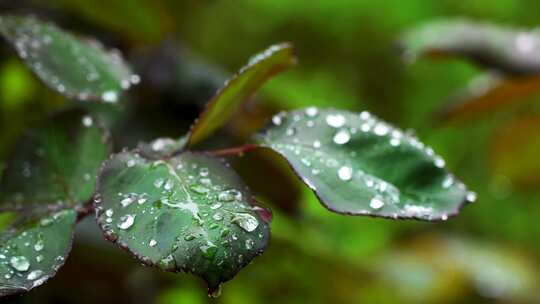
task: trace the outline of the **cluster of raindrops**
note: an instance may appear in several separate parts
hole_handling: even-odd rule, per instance
[[[341,182],[359,184],[371,193],[371,197],[368,201],[370,210],[364,210],[363,213],[377,212],[383,210],[387,207],[396,216],[426,218],[435,211],[430,207],[417,206],[405,202],[401,203],[401,192],[396,186],[373,175],[365,168],[359,168],[354,164],[363,151],[353,149],[350,142],[372,138],[379,147],[386,141],[398,153],[402,151],[414,151],[433,164],[437,168],[442,170],[445,166],[445,162],[443,158],[435,153],[433,149],[425,145],[411,132],[404,132],[379,119],[366,111],[356,114],[332,110],[320,110],[315,107],[309,107],[302,111],[297,111],[289,113],[281,112],[272,117],[274,128],[270,128],[262,137],[262,141],[281,153],[299,161],[299,168],[302,173],[304,182],[313,190],[317,190],[317,184],[321,180],[315,177],[323,173],[333,175]],[[441,189],[449,189],[454,186],[465,191],[465,186],[454,178],[451,173],[445,173],[440,185]],[[469,192],[466,199],[472,202],[477,198],[473,192]],[[441,219],[446,219],[448,215],[443,215]],[[320,129],[312,131],[315,126]]]
[[[242,247],[242,252],[260,250],[256,245],[256,238],[264,238],[264,234],[256,230],[261,224],[256,216],[257,210],[245,202],[245,194],[240,190],[221,182],[219,177],[213,177],[208,167],[196,163],[173,159],[166,161],[161,160],[147,161],[137,156],[128,155],[123,160],[125,170],[130,170],[136,166],[144,166],[153,178],[149,178],[146,185],[133,187],[133,189],[149,189],[142,192],[117,192],[111,200],[119,203],[105,209],[106,202],[110,200],[100,196],[94,197],[102,205],[97,209],[101,210],[102,228],[115,236],[123,237],[123,242],[130,241],[159,251],[159,234],[151,238],[140,239],[130,231],[136,227],[138,221],[143,221],[146,227],[156,225],[164,214],[177,210],[191,217],[193,223],[184,227],[170,227],[178,230],[178,237],[172,245],[172,252],[194,247],[199,249],[201,256],[218,266],[233,258],[240,265],[247,255],[235,255],[234,248]],[[186,265],[175,265],[182,262],[174,259],[175,253],[157,262],[164,267],[189,267]],[[187,257],[194,252],[186,252]],[[220,246],[225,249],[219,252]],[[150,223],[146,217],[150,215]],[[232,264],[227,262],[228,268]]]
[[[63,31],[51,23],[42,22],[33,17],[1,16],[0,21],[0,33],[13,44],[18,54],[45,83],[62,94],[82,100],[97,99],[110,103],[114,103],[118,101],[121,89],[126,90],[140,82],[140,77],[132,73],[117,50],[108,51],[97,41],[80,39],[69,33]],[[70,71],[70,77],[65,76],[66,71]],[[55,53],[49,50],[55,48]],[[72,73],[73,69],[78,73]]]
[[[65,257],[59,255],[52,258],[53,262],[52,267],[48,261],[46,264],[44,255],[46,250],[46,244],[43,232],[31,230],[26,230],[14,235],[17,235],[0,246],[0,261],[3,271],[2,275],[4,280],[12,280],[22,282],[20,287],[28,289],[39,286],[50,277],[46,272],[51,273],[56,272],[63,262]],[[55,221],[59,221],[63,213],[59,212],[50,217],[46,217],[38,222],[39,228],[44,229],[52,225]]]

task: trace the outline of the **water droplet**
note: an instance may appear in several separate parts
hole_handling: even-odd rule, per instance
[[[23,256],[15,256],[10,259],[10,263],[12,267],[18,271],[19,271],[23,272],[28,270],[30,266],[30,264],[27,258]]]
[[[120,203],[121,203],[122,207],[124,207],[124,208],[128,206],[135,201],[135,197],[129,196],[122,199]]]
[[[282,119],[280,115],[274,115],[272,118],[272,123],[277,126],[281,125],[282,121]]]
[[[127,230],[128,229],[134,224],[135,216],[129,214],[125,214],[127,215],[123,215],[120,219],[120,221],[117,225],[117,227],[123,230]]]
[[[153,184],[154,184],[155,187],[159,189],[164,183],[165,182],[163,178],[159,178],[155,180]]]
[[[321,147],[321,142],[319,140],[315,140],[313,143],[313,147],[317,149]]]
[[[212,218],[217,221],[221,221],[223,218],[223,216],[219,213],[217,213],[213,215]]]
[[[173,180],[169,179],[168,178],[164,185],[164,189],[168,191],[172,189],[174,185],[174,184]]]
[[[259,223],[257,219],[253,216],[249,214],[245,213],[237,213],[232,220],[236,224],[243,229],[248,232],[252,232],[253,231],[258,227]]]
[[[380,197],[375,196],[375,197],[372,198],[370,202],[370,207],[374,209],[379,209],[383,207],[385,203],[384,202]]]
[[[248,238],[249,239],[246,239],[245,243],[245,247],[247,250],[251,250],[253,247],[255,243],[253,240]]]
[[[192,234],[189,234],[185,236],[184,239],[186,241],[190,241],[195,239],[196,237],[196,236]]]
[[[296,129],[294,128],[287,128],[286,130],[286,134],[287,136],[291,136],[295,135],[296,131]]]
[[[339,128],[345,125],[346,121],[345,117],[343,115],[339,114],[331,114],[326,116],[326,123],[330,126],[335,128]]]
[[[350,138],[350,135],[348,131],[346,130],[340,130],[334,135],[333,140],[335,143],[340,145],[349,142]]]
[[[204,167],[200,169],[199,172],[200,176],[206,177],[206,175],[207,177],[209,173],[209,169],[205,167]]]
[[[151,247],[155,247],[157,245],[157,241],[153,239],[152,238],[149,242],[149,246]]]
[[[341,166],[338,171],[338,178],[344,181],[349,181],[352,177],[352,168],[347,166]]]
[[[212,259],[214,258],[218,248],[214,244],[210,243],[208,243],[206,244],[199,247],[199,248],[203,254],[204,257],[211,260]]]
[[[127,167],[131,167],[135,166],[136,162],[134,159],[129,159],[126,163]]]
[[[42,241],[41,239],[37,241],[34,245],[34,250],[38,252],[42,250],[43,250],[44,246],[44,244],[43,239]]]
[[[34,280],[39,278],[43,275],[43,271],[39,270],[33,270],[35,271],[31,271],[27,276],[27,279],[30,280]]]
[[[111,103],[116,103],[118,100],[118,95],[116,92],[111,90],[112,91],[107,91],[103,93],[101,97],[104,102]]]
[[[477,194],[475,192],[469,191],[466,195],[466,200],[470,202],[475,202],[477,198]]]
[[[451,187],[454,183],[454,179],[453,176],[449,175],[447,175],[443,181],[442,183],[442,187],[446,189]]]
[[[440,156],[436,156],[434,159],[434,165],[439,168],[443,168],[445,165],[445,161]]]
[[[315,107],[308,107],[307,109],[306,107],[305,114],[309,117],[313,117],[317,116],[318,112],[318,109]]]
[[[239,191],[235,189],[230,189],[220,192],[218,195],[218,200],[224,202],[230,202],[235,200],[240,201],[242,198],[242,193]]]
[[[389,128],[386,124],[382,123],[377,123],[374,128],[374,133],[379,136],[383,136],[389,133]]]
[[[108,217],[112,217],[114,213],[115,212],[111,209],[107,209],[105,212],[106,216]]]
[[[82,124],[86,127],[91,127],[93,125],[93,121],[92,117],[88,116],[84,116],[82,119]]]
[[[223,205],[221,203],[218,203],[214,204],[211,206],[209,207],[213,210],[218,209]]]
[[[205,194],[209,192],[209,189],[201,185],[196,184],[191,186],[190,189],[196,193],[201,194]]]

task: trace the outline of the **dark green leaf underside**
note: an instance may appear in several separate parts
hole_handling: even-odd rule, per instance
[[[191,132],[188,141],[188,145],[192,146],[204,140],[218,129],[223,126],[236,111],[240,105],[250,97],[270,78],[285,69],[292,66],[296,63],[292,45],[285,43],[284,44],[274,45],[252,58],[247,65],[242,68],[237,75],[230,79],[220,91],[209,101],[205,110],[191,128]]]
[[[301,178],[314,191],[325,206],[335,212],[354,215],[368,215],[393,218],[412,218],[428,220],[446,219],[457,213],[468,197],[473,200],[474,193],[468,193],[465,186],[444,169],[444,160],[413,136],[397,129],[365,112],[359,114],[331,109],[321,110],[314,108],[276,115],[273,119],[273,125],[257,138],[261,144],[278,152],[286,159]]]
[[[400,43],[404,50],[404,56],[407,61],[413,61],[417,58],[424,55],[436,56],[441,55],[462,56],[484,66],[512,74],[536,74],[540,72],[540,36],[537,31],[501,27],[488,23],[475,22],[463,19],[451,19],[432,22],[425,24],[405,33],[401,38]]]
[[[77,213],[73,210],[66,210],[48,214],[34,215],[27,218],[18,218],[14,224],[0,233],[0,297],[25,292],[40,285],[53,276],[63,264],[70,250]]]
[[[132,74],[131,70],[125,63],[117,51],[106,51],[98,42],[79,38],[62,30],[50,23],[40,21],[33,17],[9,16],[0,16],[0,33],[15,48],[19,55],[46,85],[67,97],[82,100],[100,100],[106,102],[116,102],[122,90],[127,89],[132,85],[139,82],[138,76]]]
[[[12,157],[8,162],[0,183],[0,208],[8,209],[21,208],[30,209],[37,205],[49,205],[78,206],[87,202],[91,199],[95,186],[96,176],[101,164],[109,154],[108,136],[97,124],[92,117],[79,110],[71,110],[58,113],[51,117],[42,125],[27,132],[15,147]]]
[[[188,152],[166,160],[149,160],[141,157],[136,153],[126,153],[116,155],[105,164],[99,177],[98,190],[95,200],[98,211],[98,221],[107,238],[127,249],[146,264],[153,265],[168,271],[183,271],[197,274],[207,281],[211,290],[215,290],[221,283],[230,279],[256,256],[262,253],[267,244],[269,236],[269,226],[260,214],[263,209],[252,206],[253,200],[246,186],[232,170],[220,160],[203,155]]]

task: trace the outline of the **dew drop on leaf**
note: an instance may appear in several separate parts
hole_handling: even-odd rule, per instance
[[[243,229],[248,232],[252,232],[253,231],[258,227],[259,223],[257,219],[253,216],[249,214],[245,213],[237,213],[233,219],[231,220]]]
[[[123,230],[126,230],[130,228],[134,223],[135,218],[133,215],[127,214],[120,217],[120,221],[117,226],[119,228]]]
[[[19,271],[23,272],[28,270],[30,266],[30,264],[27,258],[23,256],[15,256],[10,259],[10,263],[13,268]]]

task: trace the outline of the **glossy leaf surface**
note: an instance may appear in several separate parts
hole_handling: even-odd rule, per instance
[[[234,172],[222,161],[205,155],[187,152],[165,160],[151,160],[140,157],[137,153],[124,152],[115,156],[106,162],[99,178],[99,184],[95,203],[98,209],[98,221],[107,238],[130,252],[144,263],[169,271],[183,271],[193,273],[203,278],[207,282],[211,292],[217,290],[221,283],[230,279],[256,256],[262,253],[269,240],[268,211],[253,205],[253,198],[245,185]]]
[[[365,112],[359,114],[346,111],[327,109],[309,108],[288,113],[282,113],[272,117],[273,124],[257,139],[263,146],[273,149],[284,157],[301,178],[317,195],[324,206],[334,212],[355,215],[368,215],[393,218],[411,218],[429,220],[444,220],[457,213],[467,199],[474,200],[474,193],[468,193],[464,185],[444,169],[445,161],[412,135],[401,131]]]
[[[27,17],[4,15],[0,17],[0,34],[15,48],[19,55],[34,72],[46,85],[69,98],[81,100],[99,100],[113,103],[119,100],[122,91],[139,82],[139,77],[133,74],[122,58],[118,51],[108,51],[97,41],[79,38],[62,30],[51,23],[40,21],[33,17]]]
[[[188,145],[192,146],[200,142],[212,134],[219,128],[225,124],[240,105],[256,92],[268,79],[285,69],[292,66],[296,63],[292,45],[285,43],[284,44],[274,45],[270,47],[261,53],[251,58],[248,64],[241,69],[233,78],[226,82],[225,86],[209,101],[204,111],[192,127],[188,141]]]
[[[95,189],[96,176],[101,164],[108,157],[109,150],[108,135],[99,127],[94,119],[80,110],[69,110],[57,114],[51,117],[41,125],[28,131],[17,144],[0,180],[0,208],[12,209],[27,208],[32,208],[37,205],[57,205],[74,207],[82,205],[90,200]]]
[[[74,227],[77,216],[75,210],[66,210],[62,211],[21,216],[10,226],[0,233],[0,297],[25,292],[42,284],[56,274],[57,270],[62,266],[71,248]]]

